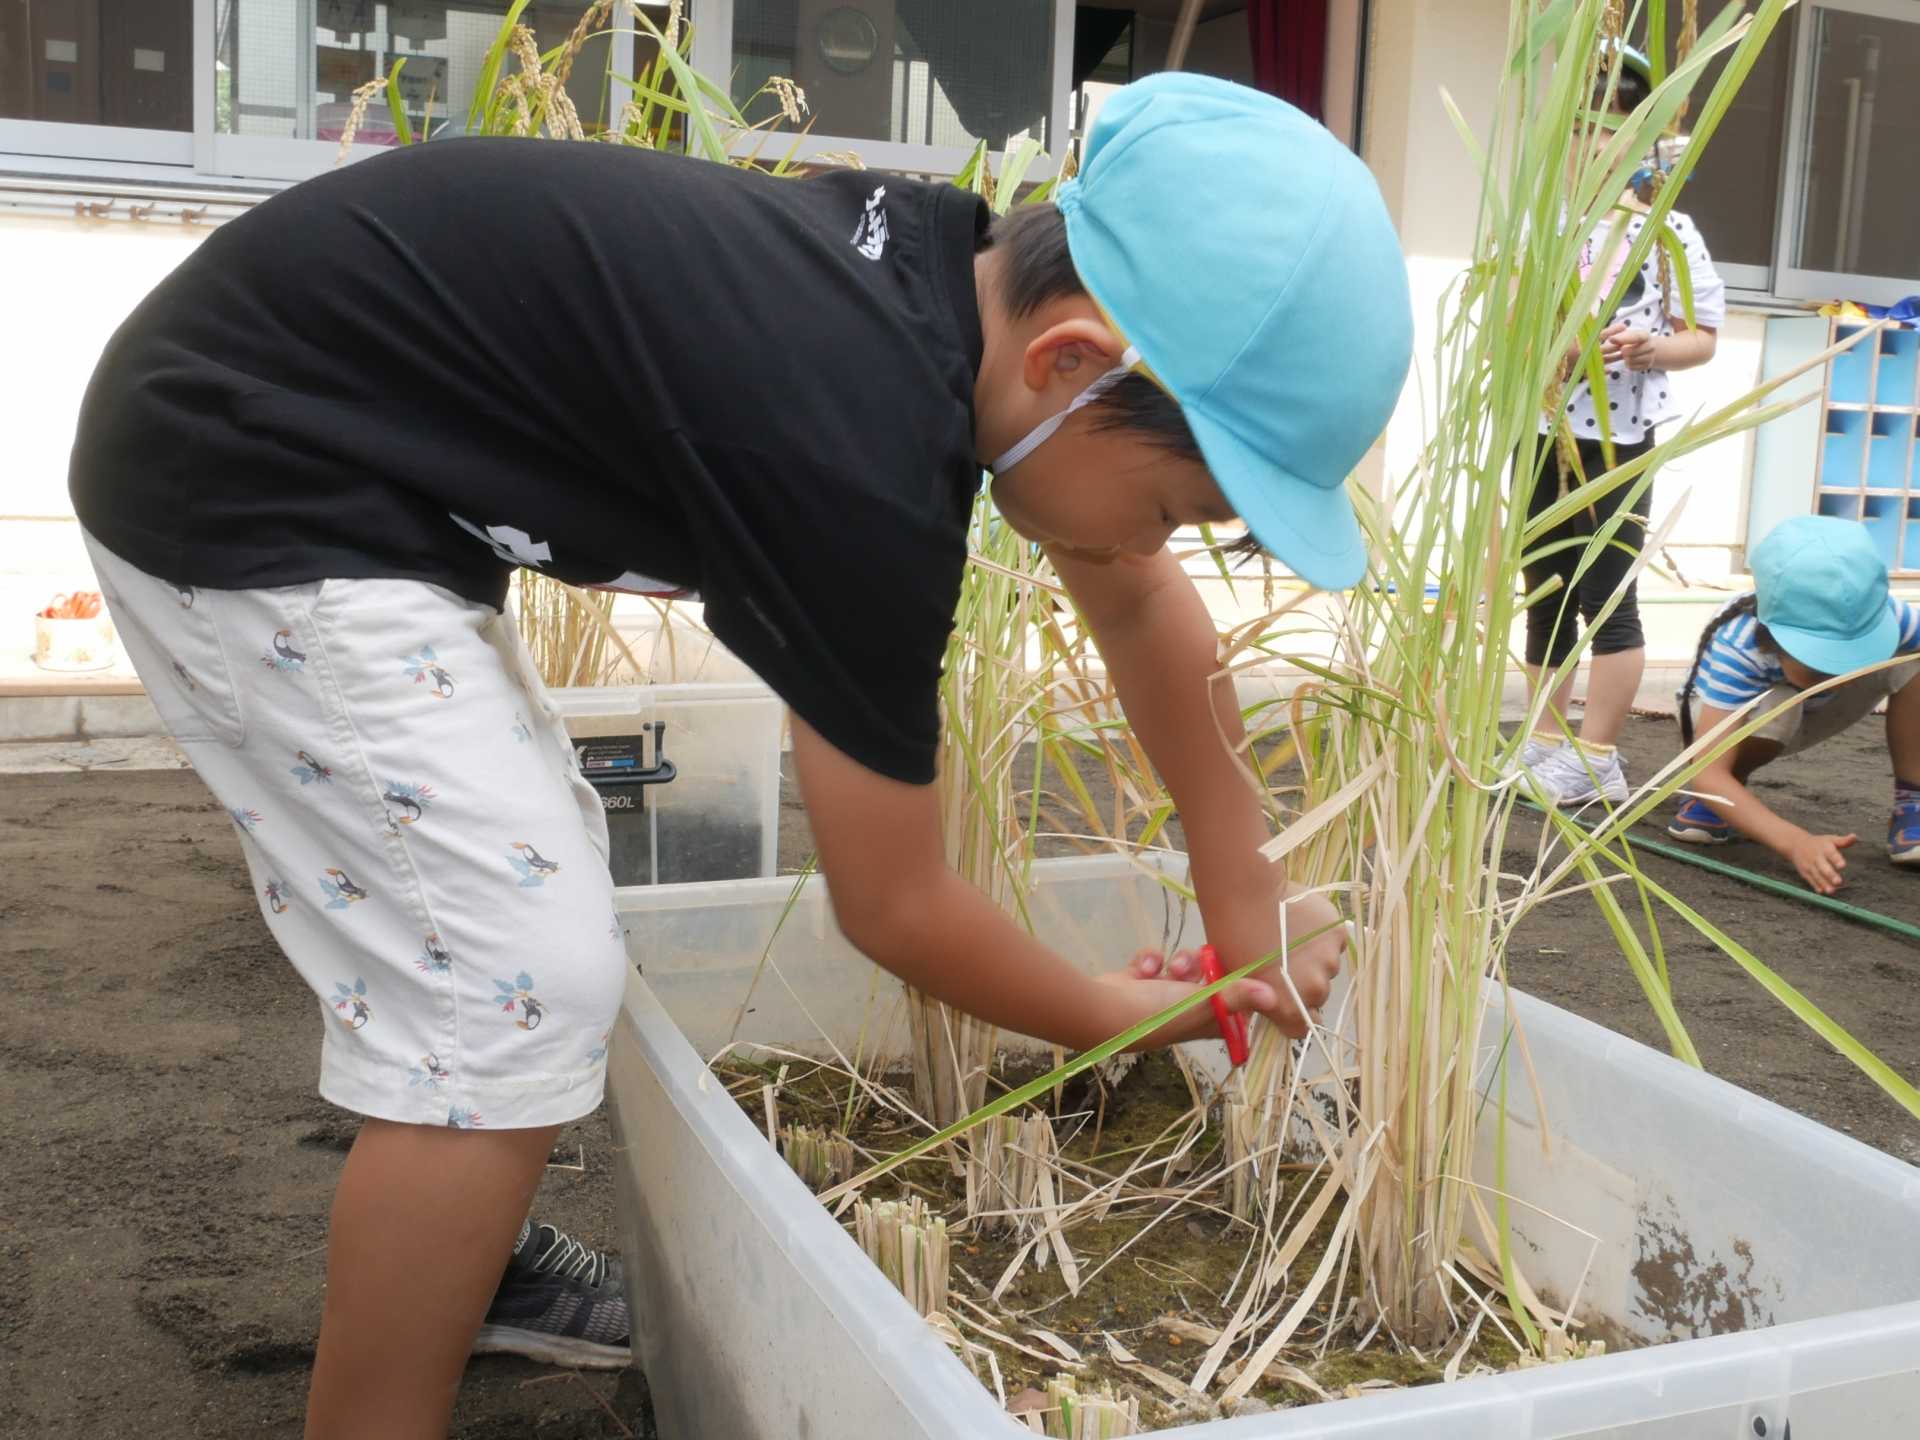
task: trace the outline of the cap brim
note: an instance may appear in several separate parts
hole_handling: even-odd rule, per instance
[[[1367,547],[1344,483],[1330,488],[1303,481],[1205,414],[1189,408],[1185,414],[1214,479],[1232,507],[1263,547],[1312,585],[1325,590],[1345,590],[1359,583],[1367,569]]]
[[[1877,622],[1859,636],[1842,639],[1781,624],[1768,624],[1769,632],[1791,658],[1826,675],[1841,675],[1891,659],[1899,646],[1900,625],[1891,606],[1883,606]]]

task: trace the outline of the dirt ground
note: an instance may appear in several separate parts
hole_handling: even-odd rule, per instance
[[[297,1436],[321,1299],[326,1206],[355,1122],[314,1095],[322,1018],[260,921],[230,822],[189,771],[74,774],[0,777],[0,971],[10,1018],[0,1037],[0,1286],[0,1435],[89,1437],[138,1432],[147,1440]],[[1653,873],[1754,949],[1905,1076],[1920,1076],[1920,955],[1913,943],[1680,865],[1648,858]],[[1675,924],[1665,930],[1681,1012],[1714,1072],[1909,1160],[1920,1160],[1920,1127],[1708,946]],[[1894,873],[1881,848],[1889,781],[1883,741],[1866,725],[1761,780],[1761,794],[1795,817],[1862,836],[1842,899],[1909,920],[1920,918],[1920,875]],[[470,1366],[452,1432],[463,1440],[564,1440],[651,1433],[637,1376],[578,1376],[491,1357]],[[1549,906],[1523,929],[1510,959],[1516,984],[1655,1045],[1659,1032],[1590,901],[1576,896]],[[540,1215],[593,1242],[612,1236],[608,1130],[599,1116],[564,1133],[551,1168],[537,1206]],[[1641,775],[1673,745],[1671,725],[1637,721],[1625,748]],[[805,859],[804,817],[790,801],[783,828],[783,864]],[[1752,845],[1718,849],[1718,858],[1772,873],[1789,873]]]
[[[1648,874],[1744,945],[1904,1077],[1920,1081],[1920,943],[1707,872],[1641,852]],[[1662,920],[1676,1002],[1707,1070],[1908,1161],[1920,1163],[1920,1125],[1682,920]],[[1869,720],[1825,745],[1757,772],[1751,787],[1775,812],[1823,833],[1857,833],[1838,900],[1912,924],[1920,922],[1920,871],[1891,866],[1884,850],[1892,777],[1881,720]],[[1523,924],[1509,953],[1510,978],[1518,987],[1655,1047],[1664,1049],[1663,1034],[1589,898],[1582,895],[1549,902]],[[1679,741],[1673,721],[1634,719],[1623,743],[1630,778],[1645,778],[1672,757]],[[1713,859],[1801,886],[1792,866],[1759,845],[1741,839],[1706,851]],[[1508,869],[1530,869],[1540,821],[1528,815],[1516,824],[1504,862]],[[1671,811],[1663,810],[1640,830],[1659,841]]]

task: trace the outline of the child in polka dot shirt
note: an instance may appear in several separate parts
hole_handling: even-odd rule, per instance
[[[1536,516],[1554,503],[1572,480],[1562,474],[1552,435],[1562,419],[1572,431],[1583,476],[1590,479],[1643,454],[1654,444],[1654,427],[1681,415],[1668,373],[1710,361],[1725,314],[1725,288],[1694,221],[1675,209],[1663,221],[1684,258],[1692,314],[1683,302],[1678,263],[1661,240],[1653,244],[1597,338],[1606,387],[1597,399],[1580,354],[1558,415],[1543,416],[1536,450],[1521,452],[1516,483],[1531,486],[1528,513]],[[1563,742],[1574,675],[1562,677],[1519,760],[1543,800],[1562,805],[1624,800],[1629,790],[1615,744],[1639,685],[1646,654],[1634,587],[1629,586],[1610,615],[1595,627],[1584,715],[1575,741]],[[1645,539],[1644,523],[1628,518],[1603,554],[1576,577],[1586,547],[1558,543],[1591,535],[1625,505],[1633,487],[1624,485],[1538,539],[1542,557],[1524,571],[1529,594],[1558,578],[1561,585],[1527,610],[1525,660],[1532,688],[1574,651],[1582,624],[1593,625],[1639,555]],[[1629,190],[1582,248],[1581,278],[1603,266],[1607,294],[1648,220],[1647,193]],[[1652,87],[1644,58],[1627,50],[1610,107],[1603,87],[1594,106],[1623,116],[1644,101]],[[1643,517],[1652,509],[1649,489],[1633,513]],[[1593,143],[1611,139],[1602,126]],[[1613,442],[1610,462],[1602,441]]]

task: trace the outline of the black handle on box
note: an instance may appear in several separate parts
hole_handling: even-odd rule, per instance
[[[654,769],[646,771],[598,772],[586,775],[588,782],[597,788],[608,788],[628,786],[644,786],[668,783],[676,778],[677,771],[672,762],[663,759]]]

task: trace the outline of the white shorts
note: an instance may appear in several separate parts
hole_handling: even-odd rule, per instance
[[[168,729],[235,823],[268,928],[319,999],[325,1023],[319,1093],[349,1110],[391,1121],[508,1129],[561,1123],[591,1112],[603,1096],[606,1043],[624,987],[628,963],[613,904],[604,815],[509,616],[420,581],[346,578],[256,590],[187,589],[144,573],[88,537],[97,575],[123,644]]]

